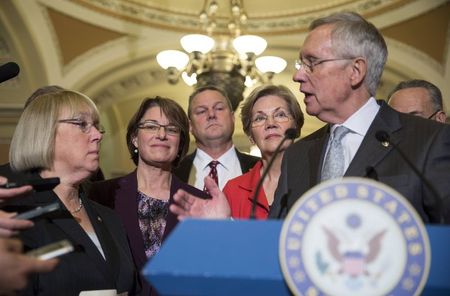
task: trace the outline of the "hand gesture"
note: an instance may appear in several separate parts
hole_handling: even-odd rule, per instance
[[[177,215],[180,220],[191,217],[192,218],[200,218],[219,219],[230,218],[230,207],[225,195],[219,188],[212,178],[208,176],[205,179],[205,185],[212,198],[210,199],[202,199],[188,193],[181,189],[178,190],[173,197],[175,203],[170,206],[170,211]]]

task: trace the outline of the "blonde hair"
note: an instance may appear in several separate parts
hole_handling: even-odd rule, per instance
[[[92,118],[94,122],[99,120],[99,113],[93,101],[85,95],[71,90],[62,90],[51,93],[42,95],[31,102],[23,112],[20,118],[13,136],[10,148],[9,158],[12,169],[16,171],[30,171],[46,169],[50,169],[53,165],[54,159],[56,128],[62,112],[67,112],[70,118],[74,118],[84,112],[88,113]]]

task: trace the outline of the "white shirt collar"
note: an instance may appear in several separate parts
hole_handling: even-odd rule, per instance
[[[217,159],[214,159],[204,151],[199,148],[197,148],[197,152],[196,157],[198,162],[197,163],[201,168],[206,169],[211,161],[215,160],[219,161],[221,166],[228,170],[229,169],[228,165],[234,163],[234,159],[237,159],[237,155],[236,152],[235,147],[236,146],[232,145],[229,150],[228,150],[221,156]]]
[[[346,127],[352,131],[352,133],[356,133],[363,137],[366,135],[367,131],[372,123],[378,112],[380,108],[376,101],[374,97],[371,97],[365,104],[348,118],[342,125]],[[340,125],[332,125],[330,133],[331,133]]]

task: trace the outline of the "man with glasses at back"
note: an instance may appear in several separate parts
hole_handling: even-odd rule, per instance
[[[281,175],[270,214],[271,218],[284,218],[292,206],[306,191],[322,181],[345,176],[372,177],[394,188],[407,198],[425,222],[449,223],[450,171],[450,126],[395,111],[383,101],[378,101],[374,98],[387,57],[387,45],[377,28],[356,13],[345,12],[314,20],[310,26],[310,30],[300,51],[293,80],[300,83],[300,90],[303,94],[307,113],[327,123],[324,127],[294,144],[285,152],[281,170]],[[378,141],[375,135],[378,131],[383,131],[390,137],[390,141],[397,144],[438,191],[439,197],[432,194],[420,179],[389,143]]]
[[[399,83],[391,92],[388,97],[388,104],[397,111],[414,115],[444,123],[446,122],[447,118],[443,107],[442,96],[440,89],[430,82],[423,80],[407,80]]]

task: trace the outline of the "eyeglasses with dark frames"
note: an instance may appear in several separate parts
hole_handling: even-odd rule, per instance
[[[306,73],[310,74],[314,72],[314,68],[319,65],[328,62],[339,61],[356,59],[353,57],[351,58],[340,58],[328,59],[324,59],[320,60],[320,59],[313,61],[309,61],[307,62],[301,59],[299,59],[295,60],[295,62],[294,66],[296,70],[300,70],[302,68],[304,69]]]
[[[84,133],[88,133],[90,132],[92,127],[95,127],[100,133],[104,134],[105,132],[105,128],[100,123],[96,122],[89,122],[85,120],[79,119],[62,119],[57,121],[60,123],[66,123],[78,126],[80,130]]]
[[[175,136],[180,134],[181,132],[181,128],[177,126],[172,124],[164,125],[158,123],[154,121],[144,121],[138,124],[138,128],[155,134],[160,131],[162,127],[166,133],[170,135],[174,135]]]

